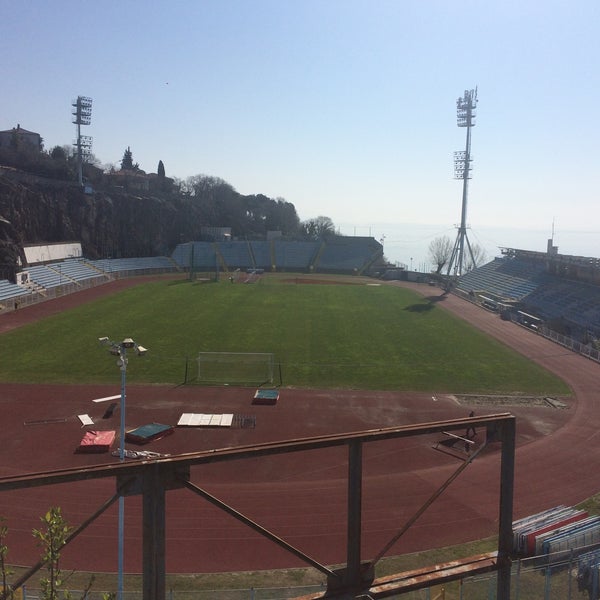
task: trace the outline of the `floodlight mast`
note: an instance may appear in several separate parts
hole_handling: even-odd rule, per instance
[[[73,111],[73,123],[77,125],[77,139],[75,143],[77,150],[78,174],[78,181],[80,186],[83,186],[83,178],[82,169],[84,155],[88,156],[91,152],[92,138],[88,136],[81,136],[81,125],[90,125],[91,121],[92,107],[92,99],[88,97],[80,96],[72,103]]]
[[[451,274],[455,277],[459,276],[468,270],[469,264],[474,267],[475,263],[474,255],[467,234],[467,211],[468,181],[471,177],[472,164],[471,151],[471,129],[475,124],[477,100],[477,87],[473,90],[465,90],[463,97],[457,99],[457,126],[463,128],[467,128],[465,150],[454,153],[454,177],[463,181],[461,221],[448,265],[447,276]],[[465,244],[471,263],[467,262],[465,255]]]
[[[101,344],[109,346],[109,351],[111,355],[118,356],[117,365],[121,372],[120,434],[119,459],[122,463],[125,458],[125,438],[126,394],[126,374],[128,361],[127,354],[127,349],[135,350],[138,356],[144,356],[147,352],[147,348],[137,344],[132,338],[126,338],[119,342],[113,342],[107,337],[102,337],[97,339]],[[124,600],[124,496],[120,494],[118,508],[118,581],[117,600]]]

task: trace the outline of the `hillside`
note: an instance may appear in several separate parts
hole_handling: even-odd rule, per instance
[[[43,177],[10,167],[0,166],[0,215],[5,221],[0,220],[0,278],[13,280],[18,258],[25,264],[22,247],[29,244],[74,241],[81,242],[84,256],[91,258],[167,255],[179,242],[200,239],[200,227],[231,227],[233,237],[263,240],[268,230],[278,230],[287,236],[300,235],[300,224],[293,205],[280,199],[274,200],[262,195],[243,196],[221,180],[206,178],[208,185],[192,194],[182,192],[167,179],[167,185],[143,174],[149,184],[145,190],[133,189],[129,181],[113,176],[101,176],[97,178],[90,193],[86,193],[74,182]]]

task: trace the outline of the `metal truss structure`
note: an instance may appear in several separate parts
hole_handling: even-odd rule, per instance
[[[178,456],[160,457],[129,463],[125,462],[0,478],[0,492],[103,478],[115,478],[116,492],[70,534],[67,544],[123,495],[141,495],[143,528],[143,600],[164,600],[166,591],[165,577],[166,519],[166,492],[184,487],[200,496],[327,576],[327,592],[306,598],[382,598],[488,571],[497,571],[497,600],[509,600],[511,567],[513,491],[516,418],[508,413],[362,431],[346,434],[337,434],[206,451]],[[497,551],[401,574],[375,579],[375,566],[417,519],[476,458],[484,445],[461,461],[461,465],[415,514],[398,531],[373,559],[364,562],[361,556],[362,513],[362,454],[364,445],[373,442],[433,434],[453,435],[453,431],[464,431],[466,427],[485,428],[487,443],[500,443],[500,494],[498,508],[499,535]],[[348,448],[346,565],[333,571],[190,481],[191,469],[200,465],[337,447]],[[40,562],[30,569],[13,584],[12,589],[20,587],[44,565]]]
[[[458,151],[454,153],[454,170],[455,178],[463,181],[461,219],[452,253],[448,265],[447,275],[460,276],[468,270],[475,267],[475,258],[467,234],[467,209],[468,181],[471,177],[471,129],[475,124],[475,117],[477,102],[477,88],[473,90],[465,90],[463,97],[457,100],[457,126],[466,129],[466,143],[464,151]]]

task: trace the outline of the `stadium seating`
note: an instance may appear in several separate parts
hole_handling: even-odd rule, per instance
[[[265,241],[250,241],[250,249],[253,259],[254,264],[256,268],[261,268],[265,270],[271,270],[272,264],[272,255],[271,250],[272,246],[271,242]]]
[[[193,268],[215,270],[218,259],[220,267],[231,269],[247,269],[260,268],[270,271],[274,268],[281,271],[349,272],[354,273],[359,272],[382,255],[383,247],[372,238],[335,236],[325,241],[309,241],[303,242],[277,239],[270,241],[191,242],[178,245],[171,256],[172,260],[183,268],[188,268],[193,259]]]
[[[216,269],[217,261],[217,255],[215,249],[215,244],[212,242],[190,242],[179,244],[172,253],[171,258],[177,265],[183,268],[189,268],[191,263],[194,268],[212,270]]]
[[[476,294],[489,296],[501,301],[513,302],[518,309],[535,316],[548,323],[553,322],[555,326],[560,323],[563,330],[574,339],[585,340],[590,332],[595,337],[600,337],[600,286],[564,278],[547,273],[544,261],[523,259],[516,256],[505,256],[494,260],[465,274],[458,280],[457,289],[467,294]]]
[[[221,242],[216,244],[217,252],[219,253],[227,267],[232,268],[238,268],[245,269],[254,267],[253,261],[249,251],[249,246],[247,242],[237,242]]]
[[[59,273],[59,277],[63,282],[68,281],[81,281],[95,277],[97,277],[102,274],[98,270],[93,268],[82,259],[68,259],[58,263],[54,263],[47,265],[48,268]]]
[[[328,240],[319,256],[316,266],[317,270],[330,271],[340,271],[359,272],[376,258],[380,257],[383,251],[382,246],[372,238],[368,237],[335,237]]]
[[[60,272],[45,265],[35,265],[26,268],[26,270],[29,274],[30,281],[39,286],[46,289],[59,286],[67,281]]]
[[[0,302],[8,300],[17,299],[21,296],[25,296],[31,293],[30,291],[22,287],[7,280],[0,280]]]
[[[178,271],[177,265],[171,258],[164,256],[156,257],[124,258],[91,260],[87,262],[98,271],[94,272],[96,276],[102,272],[110,274],[135,274]]]
[[[539,286],[548,280],[549,276],[545,271],[544,264],[540,262],[529,262],[511,257],[501,257],[467,273],[460,278],[457,287],[464,292],[486,292],[501,299],[507,300],[518,301],[534,291]]]
[[[538,288],[524,299],[524,306],[531,310],[535,309],[539,315],[546,320],[561,319],[583,329],[600,332],[600,288],[581,282],[563,280],[559,278],[554,278],[546,284]]]
[[[296,270],[305,271],[309,269],[312,264],[321,245],[321,242],[300,242],[292,241],[278,240],[274,242],[274,249],[275,265],[278,270]]]

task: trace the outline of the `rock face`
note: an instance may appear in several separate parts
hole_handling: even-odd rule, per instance
[[[195,176],[192,186],[182,190],[172,179],[139,171],[119,171],[107,174],[87,164],[84,175],[91,186],[88,193],[64,173],[55,169],[63,164],[37,155],[35,160],[25,171],[22,164],[12,162],[20,167],[8,166],[11,155],[0,155],[0,278],[13,280],[19,257],[22,265],[26,265],[22,249],[24,245],[81,242],[83,255],[89,259],[170,255],[178,243],[201,239],[201,228],[229,227],[238,239],[265,239],[270,230],[293,239],[302,232],[294,205],[280,198],[272,199],[261,194],[244,196],[218,177]]]
[[[179,241],[188,241],[200,230],[194,205],[180,196],[165,197],[132,195],[123,190],[98,191],[85,195],[77,184],[42,178],[16,171],[0,168],[0,278],[13,280],[18,258],[25,264],[23,245],[40,243],[81,242],[84,256],[91,258],[169,255]]]

